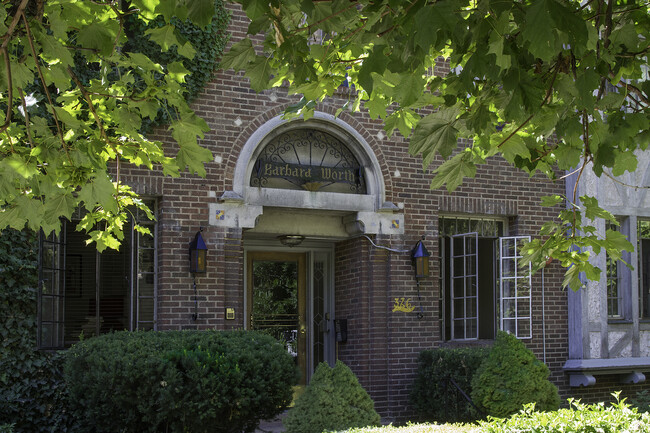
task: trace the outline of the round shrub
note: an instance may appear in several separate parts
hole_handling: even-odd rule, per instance
[[[70,406],[82,413],[89,431],[104,432],[204,432],[227,433],[254,431],[260,420],[273,417],[283,411],[292,398],[292,385],[297,381],[298,373],[292,358],[276,340],[266,335],[249,331],[216,332],[204,331],[128,332],[124,331],[101,336],[80,342],[67,352],[64,373],[70,397]]]
[[[410,401],[419,417],[419,421],[442,422],[474,421],[481,416],[464,397],[459,393],[451,382],[452,378],[465,394],[470,395],[472,390],[471,386],[472,380],[476,372],[489,353],[489,349],[485,347],[469,347],[467,348],[442,348],[420,352],[418,360],[418,368],[416,377],[410,397]]]
[[[335,367],[331,368],[325,363],[319,364],[305,391],[295,402],[295,406],[288,411],[284,424],[287,433],[321,433],[325,431],[340,431],[355,427],[376,426],[380,424],[380,417],[374,409],[374,404],[370,397],[360,384],[352,371],[343,362],[337,361]]]
[[[488,356],[474,376],[472,383],[473,390],[471,396],[476,405],[490,415],[498,417],[505,417],[521,410],[524,404],[535,403],[538,410],[558,410],[560,400],[557,388],[548,379],[550,373],[548,367],[536,358],[534,354],[519,340],[513,335],[500,331]]]

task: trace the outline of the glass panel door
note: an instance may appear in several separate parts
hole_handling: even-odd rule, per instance
[[[307,329],[306,310],[306,261],[304,253],[265,252],[249,252],[247,256],[247,280],[248,284],[247,305],[249,324],[249,329],[256,330],[269,334],[284,344],[287,350],[294,358],[301,372],[300,384],[305,386],[307,377],[306,346]]]

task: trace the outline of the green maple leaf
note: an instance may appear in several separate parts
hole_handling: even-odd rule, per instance
[[[370,99],[364,102],[364,106],[368,111],[370,117],[374,119],[379,118],[385,119],[387,112],[386,114],[387,107],[386,100],[379,95],[373,95]]]
[[[105,22],[94,22],[80,29],[78,34],[77,39],[81,46],[92,49],[96,49],[103,55],[107,55],[111,54],[117,31],[118,24],[107,21]]]
[[[400,74],[400,79],[398,84],[395,89],[395,93],[394,97],[401,107],[406,107],[411,105],[417,101],[421,95],[425,86],[425,81],[423,77],[416,73],[408,73],[404,74]]]
[[[119,127],[120,133],[125,133],[129,135],[137,136],[142,123],[140,117],[137,112],[128,109],[125,105],[121,105],[113,111],[114,116],[114,120]]]
[[[541,205],[545,207],[551,207],[560,204],[564,202],[564,197],[560,195],[555,195],[551,196],[543,196],[541,200]]]
[[[501,144],[498,149],[506,160],[511,163],[514,163],[516,157],[520,157],[529,160],[531,157],[530,152],[524,140],[520,135],[516,134],[512,136],[507,140],[504,143],[499,140],[504,136],[501,134],[493,137],[497,138]]]
[[[186,142],[190,140],[196,141],[196,136],[203,138],[204,132],[210,130],[205,120],[193,113],[182,116],[179,120],[174,121],[169,127],[172,131],[173,138],[178,142]]]
[[[256,58],[255,50],[250,39],[244,39],[232,45],[229,51],[223,55],[219,66],[225,70],[232,68],[236,71],[245,70]]]
[[[614,230],[607,230],[606,232],[605,247],[609,256],[610,256],[615,260],[622,260],[622,251],[628,251],[630,252],[634,250],[633,245],[628,241],[626,236],[622,233],[618,231]]]
[[[101,203],[105,210],[111,212],[117,212],[118,210],[117,203],[114,198],[114,195],[116,191],[114,185],[105,173],[98,173],[96,177],[89,179],[88,183],[81,187],[78,193],[78,199],[83,202],[86,209],[91,211],[95,208],[96,204]]]
[[[206,173],[204,163],[208,162],[212,160],[212,153],[207,149],[201,147],[194,142],[189,140],[180,142],[179,141],[180,147],[176,157],[176,162],[181,169],[187,166],[189,172],[191,173],[196,172],[200,177],[205,177]]]
[[[40,33],[36,36],[43,49],[41,57],[50,64],[56,64],[60,63],[67,67],[74,63],[73,57],[69,50],[55,38],[52,36]]]
[[[60,223],[59,219],[62,217],[70,218],[76,207],[77,202],[70,192],[64,192],[63,193],[59,193],[47,198],[44,203],[43,212],[43,221],[44,225],[59,227]]]
[[[176,31],[173,25],[168,24],[168,25],[159,28],[149,29],[145,31],[145,35],[148,35],[151,40],[156,43],[161,47],[163,52],[168,51],[170,47],[174,45],[181,46],[176,36]]]
[[[375,82],[374,73],[382,75],[389,61],[388,57],[384,53],[386,46],[382,45],[375,45],[369,55],[364,59],[358,75],[358,84],[370,95],[372,96]]]
[[[467,151],[463,151],[452,158],[446,161],[434,171],[437,173],[435,178],[431,181],[431,189],[436,189],[445,185],[448,192],[454,191],[458,186],[462,184],[464,177],[475,177],[476,173],[476,166],[472,160],[471,152]]]
[[[269,11],[269,1],[259,0],[242,0],[242,7],[250,19],[254,20],[262,16]]]
[[[549,3],[555,0],[538,0],[532,2],[526,13],[526,23],[522,30],[522,35],[530,44],[529,49],[532,54],[546,61],[551,60],[555,52],[555,32],[553,31],[555,24],[549,10]]]
[[[215,4],[214,0],[192,0],[188,2],[188,10],[187,14],[188,18],[196,24],[201,27],[205,27],[211,23],[215,10]]]
[[[264,56],[256,56],[251,64],[245,74],[250,80],[251,88],[257,92],[260,92],[268,87],[272,70],[270,63],[272,59]]]
[[[618,223],[614,215],[600,207],[597,199],[593,197],[587,196],[581,196],[580,199],[585,209],[585,217],[589,219],[593,220],[597,218],[602,218],[606,220],[610,221],[617,225]]]
[[[426,168],[435,157],[436,152],[440,154],[443,158],[447,158],[457,146],[457,138],[459,131],[455,126],[460,109],[456,106],[452,107],[442,107],[439,111],[428,115],[419,121],[413,133],[409,146],[409,154],[414,155],[422,153],[423,157],[423,164]]]
[[[619,176],[627,172],[633,172],[637,169],[638,161],[636,156],[633,151],[628,151],[624,152],[619,152],[617,156],[611,173],[615,176]]]

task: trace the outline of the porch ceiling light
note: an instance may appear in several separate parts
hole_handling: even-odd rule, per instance
[[[202,229],[200,229],[196,234],[194,240],[190,242],[189,246],[190,266],[190,272],[194,274],[197,273],[205,273],[207,269],[206,263],[207,251],[207,247],[202,237],[201,233]]]
[[[416,279],[425,278],[429,276],[429,260],[430,254],[423,244],[421,240],[416,243],[416,245],[411,252],[411,256],[413,261],[413,265],[415,269],[415,275]]]
[[[305,237],[301,235],[280,235],[282,236],[278,236],[278,238],[283,245],[291,247],[294,247],[299,245],[304,241]]]

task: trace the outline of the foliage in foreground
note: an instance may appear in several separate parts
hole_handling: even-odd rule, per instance
[[[0,48],[0,93],[3,103],[0,109],[0,197],[0,227],[42,229],[47,233],[60,228],[60,218],[69,218],[82,205],[88,212],[80,224],[100,250],[109,247],[116,248],[123,237],[122,227],[127,217],[126,207],[135,206],[148,211],[136,194],[120,179],[120,164],[129,164],[149,169],[160,169],[164,175],[178,175],[183,169],[205,175],[204,162],[211,160],[211,153],[196,143],[209,128],[204,120],[195,115],[185,99],[184,79],[190,72],[179,59],[162,65],[137,50],[128,50],[125,25],[127,18],[134,15],[146,25],[157,19],[157,25],[146,30],[144,35],[164,52],[173,50],[185,59],[201,62],[190,42],[181,36],[174,25],[188,19],[203,29],[211,23],[215,9],[215,0],[125,1],[22,1],[3,1],[0,7],[0,32],[3,42]],[[169,113],[171,136],[178,146],[172,152],[159,141],[150,139],[142,134],[143,123],[156,118],[162,107]],[[90,80],[74,67],[81,63],[97,72]]]
[[[412,405],[418,414],[420,420],[433,422],[458,421],[468,421],[477,419],[478,413],[465,398],[459,395],[449,379],[453,379],[466,394],[470,395],[472,391],[472,380],[476,372],[489,353],[489,348],[473,347],[471,348],[443,348],[422,351],[419,356],[417,373],[410,399]]]
[[[367,392],[362,388],[353,372],[342,361],[337,361],[335,367],[331,368],[325,363],[319,364],[303,394],[296,401],[294,407],[289,410],[284,421],[287,433],[321,433],[325,431],[338,431],[352,427],[375,426],[380,425],[380,417],[374,409],[374,404]]]
[[[637,169],[637,152],[647,149],[650,138],[650,82],[647,78],[647,54],[650,49],[650,11],[643,1],[597,1],[519,0],[479,1],[455,0],[427,1],[379,1],[373,0],[308,2],[301,0],[238,0],[252,22],[248,29],[250,36],[234,44],[221,62],[223,67],[244,71],[255,91],[288,85],[288,93],[304,96],[301,101],[287,109],[287,115],[311,117],[319,102],[334,94],[342,84],[354,89],[339,110],[366,111],[372,119],[381,119],[389,135],[397,131],[410,140],[409,153],[422,156],[424,168],[431,166],[435,174],[430,187],[454,190],[467,178],[474,178],[480,166],[496,156],[529,174],[541,173],[554,180],[579,166],[578,180],[586,168],[598,176],[619,176]],[[598,207],[596,198],[574,194],[550,199],[571,202],[567,211],[559,214],[562,223],[546,225],[542,241],[529,245],[527,257],[538,271],[551,256],[567,268],[564,284],[576,289],[582,286],[579,276],[582,271],[597,279],[600,271],[590,264],[590,247],[597,254],[603,247],[615,259],[622,249],[633,249],[620,235],[597,236],[588,219],[595,217],[615,218]],[[262,52],[254,41],[260,31],[266,34]]]
[[[292,398],[292,386],[297,378],[297,371],[292,358],[276,340],[269,336],[251,331],[218,332],[214,331],[119,332],[85,340],[72,347],[66,354],[65,377],[70,397],[69,405],[83,416],[80,421],[87,431],[102,433],[152,433],[174,431],[229,433],[254,431],[260,420],[272,418],[284,410]]]
[[[353,428],[344,432],[346,433],[468,433],[477,431],[477,426],[468,424],[444,424],[440,425],[436,424],[411,424],[401,427],[388,426],[380,427]]]
[[[483,362],[473,378],[472,385],[473,390],[471,396],[476,405],[490,415],[500,417],[508,416],[521,410],[524,404],[535,403],[538,410],[555,410],[559,407],[560,401],[557,387],[548,380],[550,372],[547,366],[536,358],[534,354],[519,340],[515,336],[503,331],[499,331],[487,359]]]
[[[640,413],[625,402],[618,399],[618,394],[614,394],[618,402],[607,405],[601,403],[590,405],[585,405],[575,400],[569,399],[569,408],[562,409],[550,412],[543,412],[535,410],[534,405],[528,405],[519,413],[505,419],[493,418],[486,422],[480,422],[480,432],[487,433],[560,433],[569,431],[578,433],[597,432],[610,433],[626,432],[645,433],[650,432],[650,413]]]

